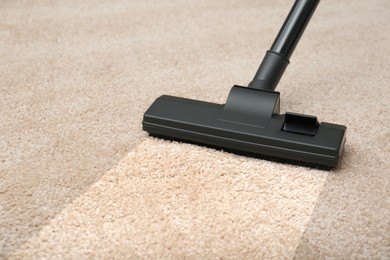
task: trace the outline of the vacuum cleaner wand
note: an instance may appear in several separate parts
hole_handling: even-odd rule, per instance
[[[293,113],[280,114],[280,94],[274,91],[289,62],[291,56],[320,0],[296,0],[288,16],[270,50],[266,54],[254,78],[247,87],[233,86],[225,104],[218,104],[165,95],[157,98],[145,113],[143,119],[143,129],[153,136],[199,144],[240,154],[287,162],[302,164],[308,166],[328,169],[338,166],[344,147],[347,127],[323,122],[319,124],[317,117]]]
[[[266,54],[253,80],[248,87],[267,90],[274,90],[279,82],[289,62],[291,56],[314,12],[320,0],[307,1],[309,0],[299,0],[296,1],[278,34],[270,50]]]

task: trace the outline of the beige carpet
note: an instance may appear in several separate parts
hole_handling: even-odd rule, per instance
[[[141,129],[142,114],[156,97],[166,94],[223,103],[232,84],[248,84],[265,52],[271,44],[293,2],[278,0],[189,1],[185,0],[109,1],[92,0],[42,1],[0,0],[0,258],[63,258],[67,259],[92,258],[196,258],[266,259],[271,258],[340,258],[390,258],[390,124],[387,116],[390,111],[390,2],[386,0],[323,0],[291,60],[291,64],[278,87],[282,97],[281,110],[317,115],[320,120],[348,125],[347,144],[341,165],[333,173],[232,155],[221,151],[149,138]]]

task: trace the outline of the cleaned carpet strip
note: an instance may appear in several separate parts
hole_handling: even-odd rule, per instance
[[[196,146],[152,139],[145,139],[113,169],[106,174],[60,214],[36,236],[23,246],[14,256],[19,257],[66,257],[70,258],[104,256],[112,258],[143,257],[208,257],[255,258],[292,257],[305,228],[328,173],[317,170],[308,170],[302,171],[301,167],[273,163],[247,158]]]

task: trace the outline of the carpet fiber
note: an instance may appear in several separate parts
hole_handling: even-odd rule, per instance
[[[281,92],[281,110],[317,115],[321,121],[343,124],[348,127],[344,157],[336,170],[328,172],[233,155],[222,151],[150,138],[141,130],[142,114],[159,95],[167,94],[219,103],[224,103],[232,84],[245,85],[251,80],[265,52],[272,43],[293,2],[259,0],[205,1],[169,0],[126,1],[122,0],[50,1],[0,0],[0,258],[22,259],[43,258],[223,258],[390,258],[390,124],[386,116],[390,111],[390,44],[390,2],[386,0],[322,0],[305,33],[277,90]]]

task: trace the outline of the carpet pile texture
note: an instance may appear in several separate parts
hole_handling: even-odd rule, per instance
[[[348,126],[345,152],[339,167],[330,172],[248,158],[212,149],[151,138],[141,130],[142,114],[159,95],[166,94],[224,104],[231,86],[247,84],[252,78],[265,52],[271,45],[293,2],[255,0],[164,0],[130,1],[118,0],[54,1],[0,0],[0,259],[62,258],[69,259],[89,258],[246,259],[390,258],[390,124],[388,118],[390,110],[390,2],[386,0],[329,0],[321,2],[293,56],[290,64],[277,90],[281,92],[281,110],[316,115],[322,121],[342,124]]]

